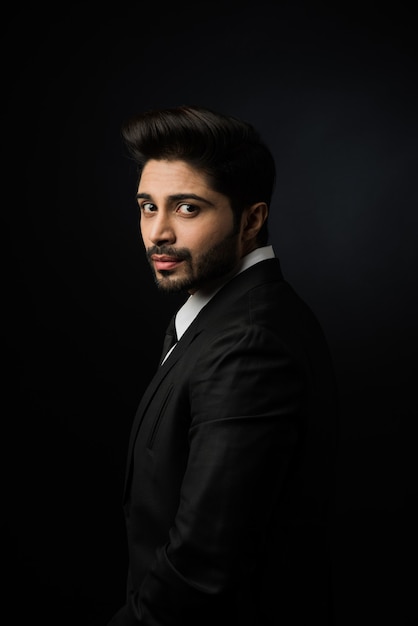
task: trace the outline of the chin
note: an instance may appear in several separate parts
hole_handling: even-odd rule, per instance
[[[155,280],[156,284],[160,291],[168,293],[175,293],[183,291],[187,291],[190,287],[190,282],[186,279],[176,278],[170,275],[169,271],[163,271],[165,272],[160,272],[161,276],[155,276]]]

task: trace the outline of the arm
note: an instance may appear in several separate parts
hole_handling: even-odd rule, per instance
[[[269,522],[298,439],[305,383],[303,373],[276,338],[262,329],[251,327],[237,340],[236,330],[218,336],[202,353],[196,364],[190,386],[191,424],[189,433],[190,455],[182,486],[179,509],[166,546],[161,546],[153,566],[139,591],[132,595],[125,621],[115,621],[114,625],[143,624],[148,626],[200,624],[213,623],[214,617],[225,611],[232,590],[243,586],[245,580],[250,580],[266,541]]]

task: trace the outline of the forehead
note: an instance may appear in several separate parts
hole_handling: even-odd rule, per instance
[[[138,190],[150,193],[166,191],[172,193],[179,191],[184,192],[198,189],[212,192],[207,176],[200,170],[181,160],[156,160],[152,159],[147,162],[143,168],[138,187]]]

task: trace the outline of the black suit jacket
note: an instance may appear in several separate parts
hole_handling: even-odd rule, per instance
[[[336,418],[335,386],[331,361],[322,330],[312,312],[283,278],[277,258],[258,263],[229,281],[200,312],[163,365],[157,371],[141,401],[134,421],[129,446],[124,505],[126,519],[130,566],[126,605],[112,618],[111,625],[175,626],[294,624],[317,623],[328,624],[329,590],[329,560],[326,529],[332,485]]]

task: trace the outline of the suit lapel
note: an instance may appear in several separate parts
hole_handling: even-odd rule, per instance
[[[140,402],[132,425],[128,449],[124,493],[124,500],[125,498],[129,480],[132,461],[132,457],[135,441],[144,416],[149,404],[165,378],[169,372],[196,337],[201,331],[198,324],[193,323],[182,337],[166,360],[157,370],[144,393]]]
[[[126,497],[132,468],[132,455],[137,434],[148,406],[167,374],[185,352],[194,340],[212,320],[228,311],[230,304],[244,293],[264,282],[274,280],[283,280],[278,259],[276,258],[263,261],[236,276],[217,292],[207,305],[203,308],[178,342],[174,349],[163,364],[159,366],[154,376],[150,382],[140,402],[133,422],[128,449],[124,493],[124,501]],[[222,306],[217,305],[220,301]]]

